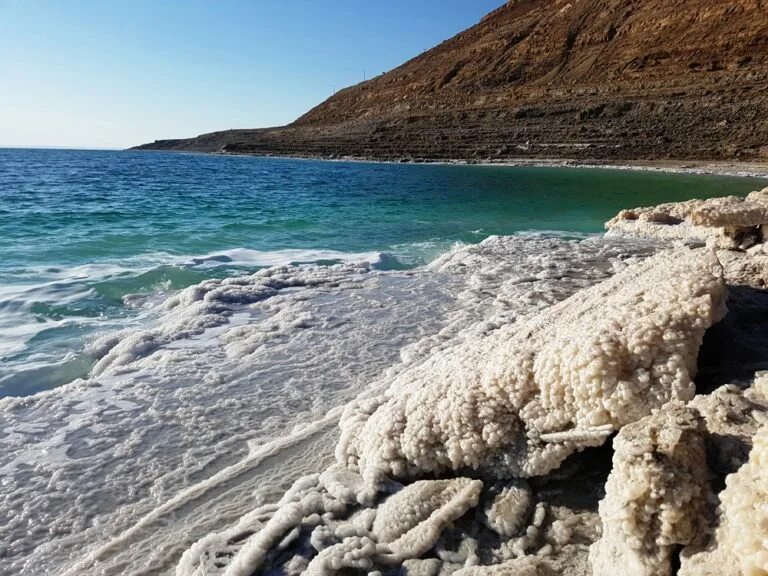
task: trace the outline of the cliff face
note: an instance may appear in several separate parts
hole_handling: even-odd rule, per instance
[[[617,159],[699,158],[706,159],[768,159],[768,5],[760,0],[514,0],[486,16],[480,23],[384,75],[341,91],[284,128],[216,132],[191,139],[154,142],[141,148],[307,156],[362,156],[383,159],[496,159],[530,157]]]

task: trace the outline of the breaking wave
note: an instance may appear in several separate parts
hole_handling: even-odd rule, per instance
[[[382,252],[349,253],[327,250],[301,250],[295,249],[267,251],[239,248],[195,256],[180,255],[158,252],[122,260],[67,267],[32,267],[13,271],[4,275],[4,284],[0,289],[0,357],[4,361],[0,373],[0,397],[26,395],[50,389],[88,375],[93,363],[86,350],[87,342],[102,334],[149,324],[156,316],[155,307],[171,294],[209,279],[237,275],[277,266],[329,266],[340,263],[366,263],[377,270],[405,270],[422,261],[413,256],[397,256]]]

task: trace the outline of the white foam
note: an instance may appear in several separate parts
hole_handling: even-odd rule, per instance
[[[236,248],[198,256],[179,256],[164,252],[152,252],[129,258],[67,267],[33,267],[4,273],[4,284],[0,288],[0,358],[6,359],[4,368],[0,373],[0,385],[6,384],[0,393],[28,393],[24,387],[16,386],[13,382],[35,380],[33,390],[68,381],[79,372],[65,369],[67,354],[82,353],[86,343],[83,339],[96,333],[113,332],[121,326],[131,329],[146,323],[154,316],[148,313],[172,291],[173,285],[166,275],[172,272],[195,271],[200,274],[210,274],[214,268],[221,267],[256,270],[260,268],[319,262],[367,263],[374,267],[387,265],[391,256],[375,252],[348,253],[328,250],[288,250],[262,251],[243,248]],[[137,284],[138,293],[122,296],[122,310],[118,301],[104,302],[97,290],[113,291],[119,297],[122,283],[127,287]],[[95,313],[104,304],[111,306],[106,315]],[[41,380],[36,377],[44,363],[47,376]],[[142,286],[142,275],[158,273],[143,279],[146,285]],[[49,342],[57,338],[63,342],[57,345]]]
[[[204,267],[232,266],[245,267],[263,267],[282,266],[294,264],[308,264],[325,261],[358,263],[367,262],[374,265],[381,261],[382,254],[378,252],[349,253],[331,250],[289,249],[265,251],[243,248],[237,248],[228,250],[217,251],[201,256],[183,257],[175,259],[175,263],[187,266]]]

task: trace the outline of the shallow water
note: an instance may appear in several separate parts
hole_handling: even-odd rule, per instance
[[[623,207],[749,191],[758,183],[743,179],[599,170],[366,164],[154,153],[45,150],[0,150],[0,396],[32,394],[86,376],[92,363],[84,348],[94,335],[145,322],[144,302],[212,277],[222,277],[291,262],[321,263],[370,260],[380,269],[407,268],[429,261],[456,242],[475,243],[492,234],[510,234],[526,230],[600,232],[603,222]]]
[[[155,153],[0,150],[0,397],[0,516],[9,520],[0,524],[1,574],[57,574],[74,565],[70,573],[155,573],[171,571],[182,551],[205,533],[225,527],[260,501],[274,496],[290,477],[323,466],[332,455],[338,410],[355,396],[370,392],[398,370],[462,339],[479,338],[502,322],[512,322],[607,276],[625,260],[646,255],[652,249],[636,241],[605,240],[589,236],[622,207],[688,198],[747,192],[764,184],[746,180],[597,170],[383,165],[180,155]],[[491,234],[514,235],[476,244]]]

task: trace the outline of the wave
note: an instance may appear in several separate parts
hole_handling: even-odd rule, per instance
[[[152,252],[129,258],[65,267],[29,267],[6,271],[2,276],[4,284],[0,289],[0,356],[4,363],[0,373],[0,396],[29,394],[65,384],[88,374],[93,361],[89,362],[86,349],[91,340],[103,334],[148,324],[155,317],[154,310],[170,295],[213,278],[219,278],[281,266],[330,266],[341,263],[365,263],[378,270],[410,269],[412,265],[384,252],[344,252],[329,250],[290,249],[270,251],[236,248],[199,255],[176,255],[165,252]]]
[[[381,252],[370,252],[352,253],[329,250],[303,249],[287,249],[268,251],[263,251],[245,248],[236,248],[228,250],[217,251],[201,256],[181,257],[176,261],[186,266],[203,267],[231,266],[240,267],[265,267],[308,264],[317,264],[351,262],[367,262],[375,267],[388,259],[392,259],[397,257]]]

